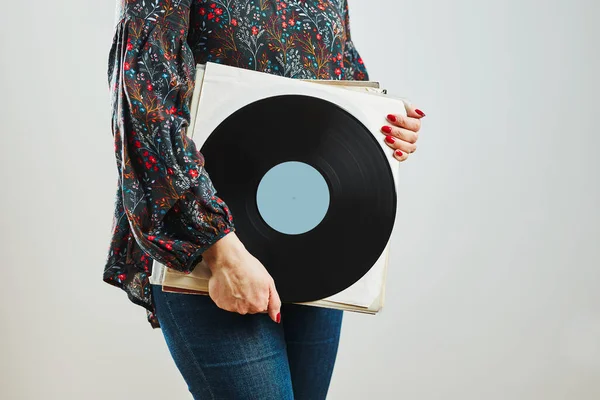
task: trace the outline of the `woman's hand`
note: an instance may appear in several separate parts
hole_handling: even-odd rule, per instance
[[[388,146],[394,150],[394,158],[399,161],[403,161],[407,159],[409,154],[416,151],[416,142],[418,139],[418,132],[421,126],[421,120],[425,115],[422,111],[416,109],[411,105],[405,102],[406,116],[399,114],[389,114],[386,118],[390,125],[385,125],[381,128],[381,132],[387,136],[383,139]]]
[[[218,307],[228,311],[236,312],[240,314],[268,313],[272,320],[279,323],[281,302],[273,279],[259,260],[250,254],[234,232],[230,232],[216,242],[203,253],[203,258],[213,273],[208,282],[209,295]]]

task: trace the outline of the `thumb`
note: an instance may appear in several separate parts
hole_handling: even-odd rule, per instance
[[[420,119],[423,117],[425,117],[425,113],[417,108],[411,103],[403,100],[404,102],[406,112],[408,117]]]
[[[281,318],[280,314],[281,302],[280,298],[278,294],[274,283],[272,283],[270,287],[270,291],[268,309],[268,313],[271,319],[276,322],[280,324],[280,318]]]

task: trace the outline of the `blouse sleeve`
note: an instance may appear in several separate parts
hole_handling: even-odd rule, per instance
[[[235,230],[232,215],[225,202],[216,195],[216,191],[204,166],[204,158],[187,134],[190,120],[190,102],[194,87],[195,63],[191,50],[186,40],[188,29],[190,0],[177,1],[161,0],[121,0],[117,10],[117,22],[109,55],[108,76],[112,110],[112,128],[119,179],[117,205],[123,214],[115,216],[115,220],[126,221],[121,237],[128,237],[126,262],[139,262],[140,257],[147,259],[137,269],[138,281],[140,271],[148,274],[148,256],[170,267],[188,273],[202,258],[202,253],[222,237]],[[119,280],[123,285],[131,278],[124,273],[104,279]]]
[[[350,19],[348,1],[344,0],[343,3],[343,10],[345,33],[345,43],[343,57],[344,57],[345,73],[348,80],[369,80],[369,76],[365,65],[352,40],[350,28]]]

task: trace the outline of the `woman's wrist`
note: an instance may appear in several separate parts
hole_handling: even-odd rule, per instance
[[[234,232],[236,231],[232,231],[224,236],[214,243],[206,250],[203,253],[203,259],[211,270],[214,272],[214,269],[230,264],[228,261],[239,257],[242,252],[246,251],[245,247]]]

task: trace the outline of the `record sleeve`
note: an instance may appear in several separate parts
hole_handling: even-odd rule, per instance
[[[300,81],[212,63],[197,66],[196,84],[191,104],[190,136],[205,156],[207,170],[220,184],[214,183],[221,196],[229,190],[226,186],[227,173],[218,174],[228,169],[226,164],[219,165],[217,158],[210,155],[229,148],[233,144],[226,141],[220,144],[221,132],[227,132],[236,126],[231,116],[247,110],[243,118],[251,118],[255,114],[265,114],[256,104],[278,97],[289,106],[298,106],[302,101],[299,97],[316,99],[326,103],[337,105],[344,113],[352,115],[368,132],[361,138],[376,141],[381,135],[375,127],[385,123],[384,116],[388,113],[403,113],[405,99],[391,97],[375,82],[339,81]],[[369,267],[347,279],[336,287],[331,295],[315,298],[309,301],[299,301],[304,289],[314,286],[324,276],[319,269],[307,270],[305,279],[299,279],[299,288],[286,288],[284,292],[292,297],[289,302],[373,314],[378,313],[383,308],[389,255],[389,240],[395,219],[397,170],[399,162],[389,155],[389,148],[378,141],[372,148],[374,156],[377,152],[377,146],[383,146],[379,149],[381,157],[374,162],[382,167],[378,172],[383,175],[389,172],[386,189],[393,201],[385,205],[391,222],[379,238],[379,246],[375,251],[378,257],[370,257]],[[189,274],[170,269],[154,260],[151,282],[162,285],[164,291],[207,295],[210,271],[203,261]],[[335,260],[337,250],[333,248],[328,252],[320,251],[314,258],[307,257],[306,262],[318,264],[321,259]],[[236,99],[235,104],[223,103],[223,92]],[[313,149],[305,151],[316,160],[323,156]],[[351,149],[356,153],[356,143],[335,143]],[[386,224],[384,220],[369,226],[375,232],[377,227]],[[252,254],[264,247],[265,241],[258,244]],[[352,195],[369,196],[369,190]],[[246,244],[252,240],[250,235],[241,241]],[[287,154],[288,158],[299,158],[298,154]],[[354,174],[359,175],[363,172],[359,167]],[[235,208],[230,207],[235,215],[240,215]],[[361,144],[370,147],[369,141]],[[347,122],[353,118],[346,115]],[[337,180],[334,174],[330,180]],[[337,168],[342,172],[341,163]],[[320,139],[316,135],[312,140]],[[225,195],[224,200],[230,202]],[[343,228],[343,223],[337,223]],[[272,266],[270,273],[274,273]]]

